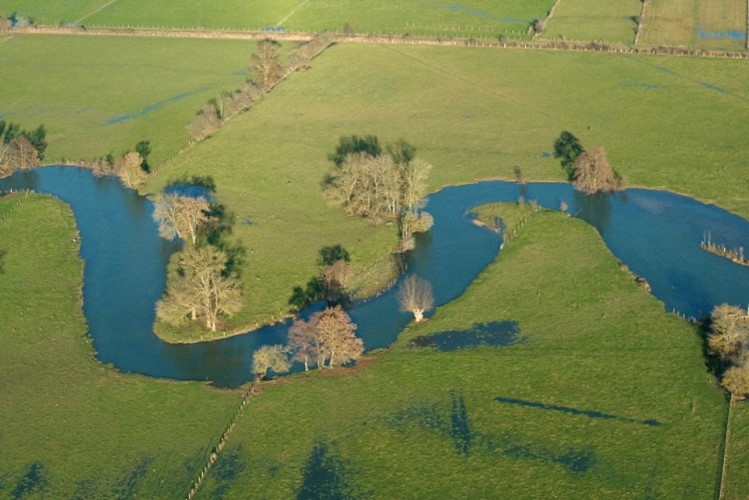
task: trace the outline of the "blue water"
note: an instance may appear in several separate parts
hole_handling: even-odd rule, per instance
[[[436,222],[429,233],[418,236],[416,249],[407,256],[408,272],[414,272],[431,281],[437,306],[457,298],[498,254],[501,236],[471,223],[471,208],[485,203],[516,200],[521,193],[526,200],[537,200],[543,207],[556,208],[566,200],[570,213],[587,221],[597,229],[613,254],[650,283],[654,295],[664,302],[666,309],[697,317],[708,313],[714,305],[725,302],[738,305],[749,303],[749,270],[699,249],[704,232],[710,230],[713,241],[734,248],[749,248],[749,222],[724,210],[672,193],[630,188],[620,193],[583,196],[562,183],[533,183],[522,187],[506,181],[490,181],[446,188],[430,196],[427,208]],[[29,189],[52,194],[71,204],[81,235],[81,255],[84,261],[84,311],[98,359],[123,371],[176,379],[209,380],[220,386],[236,386],[250,379],[251,354],[262,344],[284,343],[289,323],[270,326],[251,333],[211,343],[171,346],[152,334],[155,303],[164,291],[168,258],[178,247],[177,243],[162,241],[151,218],[152,202],[121,186],[115,177],[96,178],[87,170],[70,167],[43,167],[0,180],[0,190]],[[399,311],[395,289],[372,300],[356,303],[350,313],[368,350],[391,344],[412,317]],[[314,307],[302,313],[308,316]]]

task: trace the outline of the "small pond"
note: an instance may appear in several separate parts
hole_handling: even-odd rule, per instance
[[[502,236],[471,223],[471,208],[485,203],[516,200],[521,193],[526,200],[536,200],[544,207],[556,209],[564,199],[571,213],[596,227],[613,254],[650,283],[654,295],[664,302],[666,309],[697,317],[710,312],[713,305],[725,302],[745,306],[749,300],[749,270],[699,249],[705,231],[711,231],[712,239],[730,248],[749,247],[749,222],[717,207],[671,193],[639,189],[587,197],[573,191],[569,185],[561,183],[532,183],[523,187],[506,181],[490,181],[446,188],[428,197],[428,210],[436,221],[430,233],[418,236],[416,249],[408,255],[408,269],[431,281],[438,306],[457,298],[496,256]],[[156,302],[164,291],[168,258],[180,245],[161,240],[151,218],[152,202],[121,186],[115,177],[96,178],[86,169],[58,166],[18,172],[8,179],[0,179],[0,190],[30,189],[58,197],[72,206],[81,235],[81,255],[84,261],[84,311],[98,359],[123,371],[177,379],[208,380],[220,386],[236,386],[250,379],[251,354],[261,345],[285,342],[288,323],[266,327],[252,333],[204,344],[174,345],[163,342],[152,333]],[[399,310],[394,289],[374,299],[354,304],[350,313],[368,350],[389,345],[411,318]]]

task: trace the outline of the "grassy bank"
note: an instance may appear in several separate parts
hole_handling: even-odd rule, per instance
[[[609,253],[591,227],[558,214],[543,212],[536,215],[460,299],[440,309],[429,323],[408,328],[393,349],[375,356],[365,368],[336,376],[320,373],[301,375],[268,386],[250,407],[207,481],[204,499],[220,493],[231,499],[258,495],[268,498],[285,498],[314,489],[382,497],[429,497],[449,491],[454,497],[545,496],[552,491],[563,497],[712,496],[716,476],[724,401],[704,369],[696,333],[691,326],[663,312],[660,304],[636,286]],[[486,323],[489,330],[510,332],[509,345],[465,348],[450,352],[409,346],[418,337],[437,338],[446,331],[452,331],[453,344],[471,340],[476,323]]]
[[[18,123],[29,130],[43,123],[47,130],[48,147],[45,162],[98,158],[111,152],[118,156],[142,140],[150,140],[152,147],[151,164],[158,164],[186,145],[189,139],[186,127],[193,116],[207,100],[241,85],[248,75],[247,66],[255,45],[250,42],[99,37],[25,36],[15,38],[0,46],[4,83],[0,89],[0,98],[4,104],[0,114],[0,119]]]
[[[749,487],[746,480],[746,472],[749,465],[749,422],[749,406],[746,401],[736,402],[732,412],[730,438],[728,445],[729,451],[726,457],[726,475],[724,487],[725,498],[730,499],[748,498],[749,494]]]
[[[82,274],[72,215],[67,205],[47,197],[31,196],[27,198],[0,199],[0,214],[10,204],[20,203],[0,224],[0,250],[4,251],[0,281],[0,399],[0,497],[91,498],[120,497],[184,497],[240,402],[239,393],[211,389],[200,384],[159,381],[138,376],[122,375],[94,361],[81,308],[80,294]]]

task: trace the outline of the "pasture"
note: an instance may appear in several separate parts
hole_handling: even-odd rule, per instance
[[[4,422],[0,431],[0,498],[44,497],[48,498],[163,497],[184,497],[240,403],[240,395],[233,391],[219,391],[198,383],[177,383],[118,373],[95,360],[81,309],[82,264],[77,254],[76,230],[70,207],[47,196],[0,198],[0,249],[3,253],[0,280],[0,376],[0,421]]]
[[[253,399],[202,491],[204,499],[216,496],[284,498],[322,490],[350,496],[399,497],[431,497],[448,491],[452,497],[543,497],[552,492],[561,497],[710,497],[715,487],[725,402],[704,369],[695,328],[662,311],[662,305],[636,286],[630,275],[622,271],[591,226],[557,213],[542,212],[535,215],[461,298],[439,309],[428,323],[407,327],[392,350],[373,355],[358,368],[300,374],[264,386],[263,393]],[[498,344],[453,350],[418,346],[449,331],[454,339],[470,341],[477,331],[506,334]]]
[[[744,61],[458,48],[337,45],[316,59],[311,70],[294,75],[251,111],[236,118],[216,134],[158,172],[147,184],[147,191],[155,193],[171,181],[190,175],[211,175],[218,185],[218,197],[237,217],[234,234],[248,248],[243,270],[248,307],[231,322],[229,329],[263,323],[286,312],[292,286],[303,286],[316,273],[317,252],[321,247],[341,243],[352,252],[358,269],[365,269],[396,245],[395,226],[372,228],[362,222],[346,218],[325,205],[320,184],[331,165],[327,158],[342,135],[378,135],[384,144],[402,138],[417,146],[419,156],[434,166],[429,179],[430,189],[485,178],[513,178],[516,165],[532,180],[565,180],[564,172],[551,154],[553,143],[563,129],[573,131],[586,147],[604,145],[614,166],[635,185],[663,187],[713,201],[740,214],[749,214],[749,199],[736,179],[744,169],[742,150],[749,125],[742,118],[749,89]]]
[[[635,37],[637,25],[635,20],[640,14],[643,3],[639,0],[632,0],[613,2],[602,0],[560,0],[552,18],[548,22],[540,38],[547,39],[590,40],[609,42],[617,42],[632,45]]]
[[[645,24],[640,39],[640,44],[653,46],[666,45],[684,46],[717,50],[728,50],[741,51],[746,49],[747,19],[747,3],[743,0],[651,0],[646,4],[644,20]]]
[[[3,103],[0,119],[18,123],[29,130],[43,123],[47,129],[48,148],[45,162],[99,158],[111,152],[117,156],[132,148],[141,140],[150,140],[152,145],[151,164],[159,164],[188,143],[186,126],[192,117],[209,98],[239,87],[248,76],[247,64],[255,46],[253,42],[156,39],[108,37],[17,36],[0,46],[0,59],[3,64],[3,83],[0,94]]]

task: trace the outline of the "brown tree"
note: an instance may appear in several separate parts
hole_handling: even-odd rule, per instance
[[[265,345],[260,347],[253,353],[252,366],[252,370],[255,375],[257,380],[261,380],[266,379],[268,370],[273,370],[275,373],[280,374],[288,372],[291,366],[286,351],[282,345]]]
[[[401,284],[398,295],[401,309],[403,312],[409,311],[413,313],[416,322],[421,322],[424,318],[424,313],[434,307],[434,301],[431,284],[427,281],[414,274],[405,278]]]
[[[160,236],[171,241],[175,236],[185,240],[189,238],[192,243],[196,244],[199,228],[213,220],[209,214],[210,206],[208,200],[203,197],[190,197],[171,193],[159,197],[154,204],[153,220],[158,224]]]
[[[222,121],[216,107],[212,105],[206,105],[196,114],[188,126],[188,132],[194,141],[200,141],[216,132],[221,125]]]
[[[157,313],[160,319],[179,326],[186,318],[203,321],[206,327],[214,333],[217,329],[219,316],[224,315],[229,316],[241,309],[241,283],[236,276],[226,276],[227,255],[211,245],[203,247],[193,247],[183,251],[180,261],[181,274],[171,279],[164,297],[157,305]]]
[[[711,331],[708,337],[708,345],[711,351],[727,361],[736,361],[749,344],[749,316],[746,311],[738,307],[725,304],[721,304],[713,309],[711,316]]]
[[[38,152],[32,143],[25,135],[22,134],[17,136],[8,144],[7,161],[11,166],[17,169],[29,169],[39,164],[39,156]]]
[[[280,61],[280,44],[274,40],[266,39],[258,43],[255,53],[251,56],[250,65],[250,69],[253,80],[259,88],[266,92],[279,82],[283,76],[284,70]]]
[[[136,152],[129,152],[115,162],[114,169],[115,173],[119,176],[124,184],[130,188],[135,188],[140,186],[147,179],[147,172],[142,168],[143,158]]]
[[[732,395],[738,399],[746,399],[747,394],[749,394],[749,353],[743,352],[737,360],[736,364],[728,369],[724,374],[721,383]]]
[[[292,355],[292,359],[304,363],[305,371],[309,371],[309,365],[316,359],[318,359],[318,353],[317,324],[313,321],[295,320],[289,330],[288,342],[287,346]]]
[[[580,154],[575,161],[572,168],[572,183],[575,189],[581,192],[588,194],[604,191],[613,191],[619,189],[619,183],[610,165],[604,148],[599,146],[594,148],[587,152]]]
[[[325,309],[314,318],[316,325],[316,335],[318,339],[318,366],[325,366],[325,360],[329,361],[327,366],[332,367],[358,359],[363,353],[364,349],[362,339],[355,336],[356,325],[351,320],[348,314],[339,306]]]

